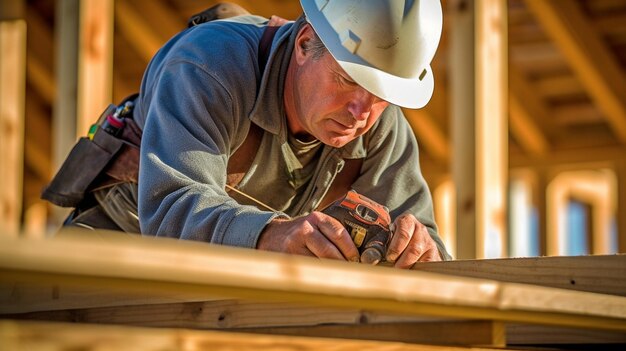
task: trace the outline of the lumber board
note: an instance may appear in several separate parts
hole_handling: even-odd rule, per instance
[[[626,296],[626,254],[617,254],[615,255],[596,255],[568,257],[557,256],[477,260],[462,260],[443,262],[419,262],[412,269],[428,272],[496,280],[500,281],[527,284],[533,284],[550,287],[622,296]]]
[[[385,313],[401,313],[406,315],[480,319],[616,330],[626,330],[626,297],[574,291],[415,271],[407,271],[349,263],[169,239],[134,236],[118,236],[101,231],[76,231],[78,235],[61,236],[51,239],[19,238],[0,238],[0,280],[3,284],[20,283],[64,284],[71,283],[105,289],[117,287],[130,291],[172,293],[184,292],[206,296],[230,296],[237,298],[300,303],[315,306],[363,309]]]
[[[546,345],[583,345],[606,344],[626,344],[626,333],[622,332],[606,331],[548,326],[542,326],[526,324],[511,324],[506,326],[506,341],[508,346],[519,345],[531,345],[535,346]],[[590,347],[590,349],[605,349],[597,346],[595,347]]]
[[[340,309],[282,302],[275,302],[229,299],[175,303],[125,305],[95,308],[70,309],[11,314],[1,314],[0,318],[27,320],[43,320],[48,321],[131,325],[151,327],[166,327],[204,329],[235,329],[285,327],[306,327],[322,325],[354,325],[392,323],[440,322],[448,319],[397,314],[386,314],[356,309]]]
[[[321,337],[329,338],[390,341],[423,344],[501,347],[506,347],[506,331],[503,323],[487,321],[442,321],[427,323],[384,323],[357,325],[328,325],[301,327],[250,328],[239,331],[253,333]]]
[[[0,175],[2,179],[0,186],[0,230],[5,233],[18,231],[20,227],[20,218],[23,202],[22,196],[23,176],[24,113],[25,83],[26,31],[26,22],[21,19],[0,21],[0,51],[2,55],[0,59]]]
[[[251,334],[216,331],[199,331],[180,329],[162,329],[100,325],[91,325],[56,323],[0,321],[0,343],[11,350],[36,350],[57,351],[78,350],[146,350],[211,350],[215,351],[246,350],[316,350],[331,350],[335,351],[350,350],[367,351],[371,350],[390,351],[435,351],[482,350],[478,348],[409,344],[397,342],[390,342],[321,338]]]

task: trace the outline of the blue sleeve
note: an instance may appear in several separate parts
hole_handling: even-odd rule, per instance
[[[146,234],[202,241],[235,246],[255,247],[263,227],[278,214],[258,210],[254,207],[240,205],[227,195],[224,189],[226,178],[226,169],[234,134],[246,136],[249,126],[241,117],[241,112],[236,110],[238,105],[218,78],[198,65],[182,60],[163,65],[158,79],[150,88],[150,101],[147,107],[141,149],[139,180],[139,214],[141,231]]]

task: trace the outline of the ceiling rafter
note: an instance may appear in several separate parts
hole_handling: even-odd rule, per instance
[[[153,31],[152,27],[136,9],[126,1],[117,1],[115,4],[115,16],[116,24],[119,28],[121,32],[133,46],[137,52],[147,64],[163,44],[166,38],[162,38]],[[167,17],[159,19],[159,21],[167,21]]]
[[[593,25],[583,13],[576,2],[564,1],[526,0],[527,5],[552,39],[562,52],[574,71],[583,83],[587,91],[598,107],[604,114],[613,131],[622,143],[626,143],[626,78],[617,61],[609,49],[604,43]]]
[[[545,155],[550,149],[550,144],[546,136],[542,130],[548,130],[551,121],[548,107],[532,92],[534,91],[523,75],[512,64],[509,68],[509,127],[510,131],[524,150],[535,155]],[[539,125],[537,121],[542,121],[543,125]]]

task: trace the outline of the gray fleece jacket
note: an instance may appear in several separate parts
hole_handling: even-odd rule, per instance
[[[431,196],[420,170],[417,142],[400,109],[390,105],[371,130],[342,148],[335,148],[324,145],[296,145],[288,131],[283,103],[283,85],[297,30],[303,23],[302,19],[282,26],[275,35],[266,67],[262,71],[258,66],[258,46],[267,20],[255,15],[207,23],[185,30],[170,40],[153,58],[144,75],[134,117],[143,130],[140,162],[138,208],[142,233],[254,248],[264,226],[276,216],[296,216],[309,213],[316,208],[347,159],[363,158],[360,174],[353,186],[354,190],[388,207],[393,218],[408,210],[427,227],[445,259],[449,257],[438,235],[433,216]],[[239,185],[239,189],[273,207],[277,212],[261,210],[242,200],[236,201],[225,192],[227,160],[245,140],[252,122],[264,130],[262,140],[252,165]]]

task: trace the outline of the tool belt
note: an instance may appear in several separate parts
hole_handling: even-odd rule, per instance
[[[123,101],[120,106],[110,105],[91,128],[88,136],[79,139],[50,183],[43,191],[41,197],[54,204],[63,207],[78,207],[88,192],[119,183],[128,182],[138,183],[139,151],[142,132],[132,118],[132,104],[138,94],[134,94]],[[110,120],[117,110],[120,110],[119,116],[115,117],[122,121],[123,125],[111,126]],[[127,106],[126,111],[120,111],[123,106]]]

